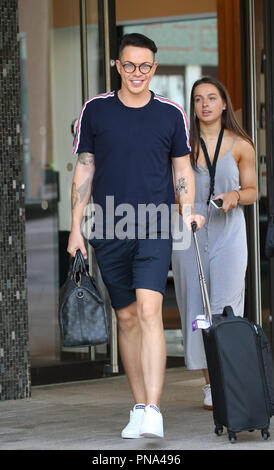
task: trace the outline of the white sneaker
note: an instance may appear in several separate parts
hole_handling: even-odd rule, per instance
[[[121,435],[122,438],[129,439],[140,438],[140,428],[143,420],[144,414],[145,405],[143,404],[136,404],[133,409],[133,410],[130,411],[130,418],[129,422],[126,427],[122,430]]]
[[[204,398],[204,408],[210,410],[214,409],[213,408],[212,399],[211,391],[211,387],[210,384],[206,384],[203,388]]]
[[[162,438],[164,437],[163,424],[163,419],[162,415],[157,406],[150,404],[145,407],[144,419],[141,426],[140,433],[141,437],[155,437]]]

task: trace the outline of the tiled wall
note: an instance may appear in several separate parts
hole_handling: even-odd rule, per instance
[[[0,267],[0,400],[25,398],[30,396],[30,382],[28,340],[27,294],[26,285],[26,260],[23,167],[20,130],[20,72],[17,11],[17,0],[1,0],[0,5],[0,127]]]

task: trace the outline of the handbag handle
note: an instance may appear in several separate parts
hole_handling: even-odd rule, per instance
[[[78,266],[81,267],[81,271],[85,273],[86,274],[88,274],[87,266],[83,257],[82,253],[80,249],[78,249],[74,258],[72,256],[71,259],[71,269],[70,267],[71,278],[73,278],[78,268]]]
[[[223,310],[223,316],[233,318],[235,316],[233,310],[231,306],[225,306]]]
[[[83,269],[83,270],[86,274],[88,273],[87,268],[87,266],[85,262],[84,258],[80,249],[79,248],[76,252],[76,256],[80,262],[81,266]]]

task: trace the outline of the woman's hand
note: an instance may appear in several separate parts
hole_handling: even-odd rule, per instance
[[[239,193],[236,189],[232,191],[226,193],[222,193],[213,198],[216,199],[222,199],[223,201],[223,203],[221,209],[225,213],[232,209],[236,208],[238,204],[239,198]]]

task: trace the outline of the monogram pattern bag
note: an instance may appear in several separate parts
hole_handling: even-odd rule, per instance
[[[80,250],[77,250],[76,256],[71,261],[67,279],[61,288],[60,292],[59,311],[59,321],[62,344],[65,347],[75,347],[92,346],[107,343],[109,340],[109,335],[108,318],[104,303],[99,293],[93,278],[90,275]]]

